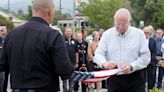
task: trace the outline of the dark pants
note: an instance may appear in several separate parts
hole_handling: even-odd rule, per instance
[[[102,88],[107,88],[107,83],[106,82],[108,81],[104,80],[102,82]]]
[[[13,91],[11,92],[59,92],[57,91],[45,88],[40,88],[42,89],[13,89]]]
[[[6,70],[5,74],[5,78],[3,88],[3,92],[7,92],[8,80],[9,71],[8,73]]]
[[[145,85],[144,72],[140,71],[138,71],[131,74],[123,75],[117,75],[110,77],[107,81],[108,92],[146,92],[145,89]]]
[[[0,92],[3,92],[3,88],[5,77],[4,79],[5,75],[4,72],[0,72]]]
[[[158,72],[158,79],[157,88],[160,88],[158,89],[162,88],[162,81],[164,73],[164,68],[160,67],[157,69],[159,69]]]
[[[22,88],[19,89],[15,88],[17,89],[12,89],[13,91],[11,92],[58,92],[58,85],[53,84],[55,83],[51,83],[46,86],[39,88],[33,88],[31,89],[27,88],[23,88],[21,89]]]
[[[156,79],[156,71],[157,67],[155,65],[151,64],[149,66],[148,64],[147,71],[147,76],[146,74],[148,85],[148,89],[153,89],[155,87]]]

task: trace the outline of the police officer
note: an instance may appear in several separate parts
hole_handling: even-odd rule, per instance
[[[79,56],[79,60],[78,67],[79,65],[78,70],[85,72],[86,70],[87,72],[88,60],[87,55],[88,43],[87,42],[83,40],[82,34],[83,33],[79,32],[76,34],[77,42],[77,47]],[[82,83],[82,92],[86,92],[86,86],[88,86],[84,83]]]
[[[14,29],[7,35],[5,39],[4,44],[2,51],[2,56],[0,62],[0,71],[5,71],[9,70],[11,80],[10,81],[12,90],[14,90],[11,92],[58,92],[58,80],[58,76],[60,75],[63,80],[69,78],[72,74],[74,70],[74,69],[70,62],[67,51],[63,36],[57,30],[53,30],[49,25],[52,21],[54,14],[54,5],[53,0],[32,0],[32,15],[33,17],[28,20],[28,21]]]
[[[77,45],[76,41],[72,36],[72,29],[70,28],[66,28],[64,33],[65,39],[65,43],[67,47],[68,52],[71,63],[74,67],[76,69],[78,66],[78,55],[77,46],[75,45]],[[64,80],[63,83],[63,90],[64,92],[68,92],[69,89],[68,90],[67,85],[68,84],[69,84],[69,88],[72,87],[71,86],[70,82],[71,84],[71,80]],[[79,87],[75,86],[74,89],[75,91],[79,90],[77,88]]]

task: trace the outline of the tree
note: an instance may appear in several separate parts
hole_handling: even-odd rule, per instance
[[[80,11],[85,15],[89,17],[89,21],[91,25],[91,26],[96,27],[101,27],[108,28],[112,26],[113,24],[113,18],[114,14],[116,11],[118,9],[122,7],[127,8],[129,8],[129,1],[125,0],[89,0],[89,4],[83,3],[81,5]]]
[[[14,28],[14,25],[11,21],[0,15],[0,25],[5,25],[6,26],[8,30],[10,30]]]
[[[53,25],[57,25],[58,20],[63,19],[65,19],[64,13],[63,15],[60,11],[56,10],[55,13],[53,21]]]
[[[163,0],[159,0],[158,4],[157,2],[156,12],[152,15],[154,15],[153,19],[153,23],[155,28],[159,28],[157,27],[164,29],[164,12],[161,11],[164,11],[164,1]]]
[[[17,12],[17,14],[22,15],[24,15],[24,13],[22,9],[19,9]]]
[[[28,19],[32,17],[32,6],[28,6],[28,14],[26,18],[27,19]]]
[[[54,15],[53,24],[53,25],[57,25],[57,21],[60,19],[64,19],[65,17],[61,12],[56,10]],[[32,16],[32,7],[30,6],[28,6],[28,14],[26,18],[27,19],[31,18]]]
[[[17,17],[17,18],[22,20],[26,20],[27,16],[26,13],[25,15],[22,9],[19,9],[16,14],[14,11],[12,14]]]
[[[128,0],[131,2],[131,6],[133,10],[133,14],[132,14],[136,25],[139,25],[139,21],[142,20],[146,21],[145,22],[145,25],[152,25],[156,28],[159,27],[163,27],[164,14],[162,11],[164,10],[164,1],[162,0]]]

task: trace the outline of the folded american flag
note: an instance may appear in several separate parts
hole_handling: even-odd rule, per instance
[[[85,80],[90,78],[94,78],[94,76],[93,72],[84,72],[78,71],[74,71],[74,72],[71,77],[72,81],[78,81]]]
[[[71,86],[69,92],[72,92],[74,85],[75,82],[88,79],[95,77],[93,76],[95,75],[91,72],[84,72],[78,71],[74,71],[72,75],[70,81],[71,79]]]
[[[98,81],[99,78],[103,78],[111,76],[116,74],[120,72],[120,69],[114,69],[110,70],[104,70],[91,72],[87,72],[75,71],[74,72],[71,77],[71,81],[72,81],[70,90],[72,90],[73,87],[75,82],[84,80],[97,78]],[[68,92],[73,92],[71,91],[70,91]]]

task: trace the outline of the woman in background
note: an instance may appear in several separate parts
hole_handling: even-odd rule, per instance
[[[93,59],[95,51],[99,43],[100,36],[98,32],[96,31],[94,31],[92,35],[93,37],[93,41],[89,44],[88,49],[88,56],[89,60],[88,71],[95,71],[99,68],[96,67],[98,67],[96,63],[95,64]],[[99,92],[100,86],[100,82],[96,82],[96,86],[97,92]],[[90,85],[90,88],[93,88],[93,85]]]

